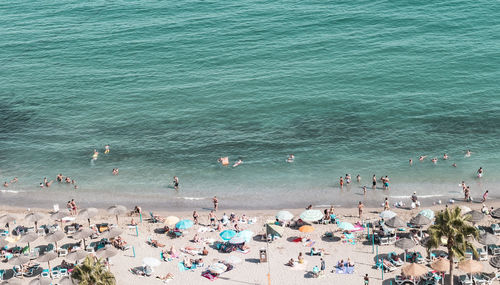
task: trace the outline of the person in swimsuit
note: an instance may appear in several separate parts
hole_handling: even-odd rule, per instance
[[[350,184],[351,182],[351,176],[348,174],[346,174],[345,179],[346,184]]]
[[[484,203],[487,199],[489,191],[487,189],[486,191],[483,195],[483,199],[482,202]]]
[[[455,163],[452,164],[453,167],[457,167],[457,164]]]
[[[431,161],[432,163],[436,164],[438,160],[437,158],[432,158]]]
[[[364,206],[362,202],[360,201],[359,200],[358,207],[359,218],[362,218],[362,215]]]
[[[387,191],[389,188],[389,180],[388,176],[385,176],[384,181],[384,186]]]
[[[344,182],[343,177],[340,177],[339,181],[340,187],[341,188],[343,188]]]
[[[291,153],[287,159],[287,161],[288,163],[292,163],[294,160],[294,155],[292,154]]]
[[[470,157],[472,153],[470,150],[470,149],[466,151],[465,157]]]
[[[62,182],[63,180],[63,176],[61,173],[57,175],[56,180],[58,182]]]
[[[372,178],[372,188],[375,189],[376,189],[377,179],[376,180],[376,175],[374,174]]]
[[[420,156],[419,159],[419,161],[423,161],[427,156]]]
[[[198,224],[198,218],[199,216],[196,210],[195,212],[194,210],[193,215],[193,220],[195,225]]]
[[[217,211],[218,209],[218,199],[215,195],[213,199],[212,198],[214,206],[214,211]]]
[[[234,167],[236,167],[242,164],[242,160],[241,159],[237,161],[233,166]]]
[[[445,153],[444,152],[443,159],[443,160],[447,160],[449,158],[447,154]]]
[[[411,159],[409,159],[409,165],[412,166],[413,160]]]
[[[179,178],[176,176],[174,176],[173,179],[173,183],[175,190],[178,190],[179,184]]]
[[[482,167],[480,167],[477,172],[478,179],[479,177],[480,179],[483,175],[483,171]]]
[[[12,184],[17,183],[18,182],[18,178],[16,177],[15,177],[9,182]]]
[[[361,177],[359,173],[356,178],[358,183],[361,181]]]
[[[210,225],[216,226],[216,222],[215,222],[217,218],[213,210],[209,213],[209,217]]]
[[[367,187],[365,186],[363,186],[363,194],[366,195],[367,191]]]
[[[109,148],[110,146],[109,145],[105,145],[105,149],[104,154],[108,154],[110,150]]]
[[[388,198],[385,198],[384,205],[384,211],[391,209],[390,208]]]
[[[93,154],[92,158],[93,160],[97,160],[98,158],[99,153],[98,152],[95,148]]]
[[[9,185],[6,180],[3,185],[6,189]]]

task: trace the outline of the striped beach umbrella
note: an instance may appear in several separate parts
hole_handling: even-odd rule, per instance
[[[318,221],[323,218],[323,215],[321,211],[317,210],[306,210],[300,215],[300,219],[304,220],[302,221],[313,222]]]
[[[235,236],[236,236],[237,233],[233,230],[224,230],[224,231],[220,233],[220,237],[224,240],[229,240]]]

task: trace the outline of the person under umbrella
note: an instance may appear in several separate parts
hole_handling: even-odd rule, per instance
[[[9,260],[8,263],[11,264],[15,266],[19,266],[20,268],[20,272],[23,272],[23,265],[29,262],[30,260],[30,258],[26,256],[22,255],[16,257],[14,257]]]
[[[470,280],[472,280],[472,273],[474,273],[481,272],[483,269],[483,264],[478,261],[470,259],[466,259],[468,260],[463,260],[458,264],[458,268],[463,271],[467,273],[470,273]]]
[[[61,225],[61,230],[63,227],[63,219],[72,215],[71,214],[68,210],[62,210],[55,213],[53,213],[50,217],[51,219],[56,221],[60,221]]]
[[[106,261],[109,271],[109,258],[114,256],[118,254],[118,250],[114,247],[110,246],[107,246],[97,251],[96,254],[99,258],[103,258],[107,260]]]
[[[405,238],[403,238],[396,241],[395,246],[404,250],[405,250],[405,264],[406,262],[406,255],[407,250],[412,248],[416,245],[415,244],[411,239]]]
[[[444,281],[444,273],[448,271],[449,271],[450,262],[448,259],[442,258],[440,258],[434,262],[430,265],[432,269],[433,269],[443,274],[443,276],[442,280]]]
[[[5,214],[5,215],[0,216],[0,222],[1,224],[5,224],[9,231],[9,235],[11,234],[10,231],[10,223],[15,221],[16,219],[17,218],[9,214]]]

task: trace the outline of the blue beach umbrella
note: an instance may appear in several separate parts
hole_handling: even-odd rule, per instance
[[[248,230],[245,230],[240,232],[235,236],[240,237],[241,237],[246,241],[244,242],[249,242],[252,238],[254,234],[253,232]]]
[[[175,226],[177,229],[184,230],[189,228],[193,226],[193,221],[186,219],[187,220],[182,220],[178,222]]]
[[[420,211],[419,215],[425,216],[426,217],[430,219],[431,221],[434,217],[434,211],[433,211],[430,209],[425,209],[421,211]]]
[[[224,230],[224,231],[220,233],[220,237],[224,240],[229,240],[235,236],[236,236],[236,232],[233,230]]]
[[[339,228],[346,231],[350,231],[355,229],[354,225],[350,223],[346,222],[340,222],[338,225]]]

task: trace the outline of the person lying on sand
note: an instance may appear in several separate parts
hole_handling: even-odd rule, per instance
[[[153,239],[149,241],[149,244],[154,247],[165,247],[165,245],[158,242],[158,240],[153,240]]]

